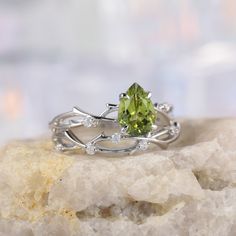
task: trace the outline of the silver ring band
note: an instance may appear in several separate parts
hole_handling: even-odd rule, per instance
[[[138,150],[143,151],[147,149],[150,144],[155,144],[162,148],[167,148],[169,144],[176,140],[179,136],[180,132],[180,124],[171,118],[170,114],[172,110],[172,106],[166,103],[161,104],[154,104],[154,108],[157,114],[157,118],[151,127],[151,129],[146,135],[130,135],[127,131],[127,127],[121,127],[117,118],[110,118],[110,116],[116,114],[119,108],[119,105],[113,104],[107,104],[107,108],[100,116],[93,115],[83,111],[79,107],[74,107],[72,111],[57,116],[51,121],[49,125],[52,132],[52,139],[55,145],[55,148],[60,151],[70,151],[80,149],[85,149],[86,153],[91,155],[96,153],[127,154],[131,154]],[[82,139],[88,131],[93,131],[96,135],[92,134],[86,141]]]

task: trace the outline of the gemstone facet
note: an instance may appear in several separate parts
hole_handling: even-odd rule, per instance
[[[139,149],[143,151],[147,150],[147,149],[149,145],[147,141],[145,140],[141,140],[139,143]]]
[[[84,126],[88,128],[94,126],[95,127],[96,126],[96,122],[94,118],[90,116],[86,116],[83,120],[82,122]]]
[[[157,118],[157,113],[151,100],[148,92],[144,91],[142,87],[135,82],[128,90],[125,97],[124,94],[120,99],[118,114],[118,120],[119,124],[123,127],[127,126],[127,133],[132,136],[139,136],[144,135],[148,133],[152,130],[152,126],[155,122]]]
[[[111,137],[111,141],[114,143],[119,143],[121,140],[121,135],[118,133],[114,133]]]
[[[86,146],[86,153],[90,155],[94,155],[96,151],[96,148],[95,147],[92,143],[88,143]]]

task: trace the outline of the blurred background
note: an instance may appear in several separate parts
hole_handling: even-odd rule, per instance
[[[167,101],[175,105],[175,115],[181,117],[213,117],[236,116],[236,0],[230,0],[126,0],[0,0],[0,145],[14,138],[28,138],[48,133],[47,123],[57,114],[69,110],[76,104],[85,110],[97,113],[103,112],[106,102],[117,103],[119,93],[125,91],[135,80],[148,90],[152,91],[154,101],[162,102]]]

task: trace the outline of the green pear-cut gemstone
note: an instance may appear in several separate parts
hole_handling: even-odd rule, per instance
[[[135,82],[127,91],[125,96],[120,99],[118,114],[118,120],[119,124],[123,127],[127,126],[127,133],[133,136],[137,136],[144,135],[150,132],[152,128],[152,126],[155,122],[157,118],[157,113],[151,100],[148,96],[148,92],[144,91],[142,87]]]

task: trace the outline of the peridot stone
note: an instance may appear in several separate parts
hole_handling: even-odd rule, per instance
[[[135,82],[127,91],[125,96],[120,99],[118,114],[118,119],[119,123],[122,127],[127,126],[127,133],[133,136],[137,136],[144,135],[150,132],[152,128],[152,126],[155,122],[157,118],[157,113],[151,100],[148,96],[148,92],[144,91],[142,87]]]

